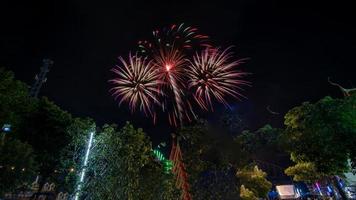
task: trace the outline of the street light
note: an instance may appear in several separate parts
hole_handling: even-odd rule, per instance
[[[11,124],[4,124],[2,128],[2,130],[5,134],[6,133],[11,131]]]
[[[4,124],[2,127],[2,132],[1,141],[1,145],[4,145],[5,137],[6,133],[10,132],[11,130],[11,124]]]

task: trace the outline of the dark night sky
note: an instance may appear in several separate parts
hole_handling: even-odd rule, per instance
[[[341,96],[338,90],[327,83],[328,76],[348,87],[356,83],[355,77],[356,29],[355,21],[356,15],[352,5],[338,1],[311,5],[309,0],[305,3],[298,1],[247,0],[230,3],[222,1],[200,2],[167,1],[163,3],[156,1],[116,1],[60,0],[48,1],[12,1],[0,3],[0,65],[14,71],[17,78],[31,84],[36,73],[38,73],[42,58],[49,57],[56,61],[48,76],[48,80],[41,92],[62,107],[77,116],[89,116],[101,123],[122,123],[127,120],[134,120],[136,125],[143,127],[157,141],[167,137],[168,132],[165,120],[158,122],[157,126],[153,126],[150,121],[139,115],[131,116],[125,106],[119,108],[108,92],[110,86],[106,81],[113,77],[110,69],[117,61],[118,55],[126,55],[130,50],[134,50],[137,41],[150,35],[152,29],[170,24],[183,22],[198,27],[201,32],[211,36],[213,43],[223,47],[234,45],[239,58],[250,57],[249,61],[243,66],[244,70],[253,73],[248,79],[254,84],[244,92],[248,99],[233,104],[242,114],[252,129],[256,128],[266,123],[271,123],[278,127],[282,125],[283,115],[287,110],[306,101],[315,101],[327,95],[336,97]],[[270,115],[266,109],[268,105],[275,111],[282,113],[278,116]],[[218,115],[222,109],[218,109],[214,116]],[[206,116],[212,117],[211,113]]]

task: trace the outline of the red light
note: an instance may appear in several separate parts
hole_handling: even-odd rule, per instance
[[[168,64],[165,65],[167,71],[171,71],[170,70],[172,67],[172,65]]]

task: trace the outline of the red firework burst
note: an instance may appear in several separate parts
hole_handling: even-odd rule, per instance
[[[128,62],[121,57],[118,58],[122,63],[111,70],[118,76],[114,79],[109,81],[115,85],[111,90],[115,99],[120,98],[119,105],[121,105],[124,101],[128,101],[131,111],[134,112],[138,108],[142,111],[147,115],[154,116],[154,104],[160,104],[157,97],[160,92],[159,87],[161,83],[159,80],[159,75],[158,71],[154,68],[151,61],[147,61],[147,58],[143,58],[138,56],[137,55],[133,56],[129,54]]]
[[[185,27],[184,23],[178,25],[174,24],[169,27],[166,27],[162,29],[153,30],[152,35],[153,36],[152,40],[144,40],[138,42],[139,52],[146,54],[157,54],[158,49],[175,46],[173,47],[180,50],[180,51],[185,50],[197,50],[197,48],[210,48],[211,46],[209,39],[207,35],[200,34],[198,29],[194,27],[186,26]]]
[[[230,51],[230,47],[222,51],[218,49],[207,49],[197,54],[193,57],[193,61],[190,61],[189,69],[187,71],[189,78],[188,88],[192,90],[194,98],[199,105],[206,110],[210,109],[213,110],[212,103],[212,97],[226,106],[228,106],[226,99],[227,96],[231,96],[235,98],[244,97],[239,91],[244,90],[240,87],[243,85],[249,85],[249,82],[242,80],[242,77],[248,74],[237,69],[237,68],[245,59],[231,61],[232,57],[232,53]]]
[[[223,50],[212,48],[208,40],[208,36],[198,34],[197,28],[186,27],[182,24],[178,26],[174,25],[160,30],[153,31],[153,39],[149,41],[139,41],[139,53],[145,55],[148,59],[137,56],[129,56],[128,63],[120,57],[121,64],[112,70],[117,76],[114,80],[110,81],[116,85],[112,88],[113,94],[116,98],[120,98],[119,103],[128,102],[132,112],[138,108],[146,113],[146,115],[156,116],[155,107],[160,107],[163,111],[168,113],[168,117],[170,124],[177,126],[182,124],[184,120],[190,120],[195,117],[193,109],[192,102],[196,102],[203,110],[213,110],[212,103],[214,99],[228,107],[227,98],[230,96],[238,99],[244,96],[239,92],[242,90],[241,86],[250,84],[241,78],[247,74],[236,69],[244,60],[233,60],[230,48]]]
[[[160,71],[160,80],[164,82],[163,86],[161,89],[163,95],[160,96],[163,110],[168,113],[168,118],[170,123],[177,126],[178,120],[181,125],[184,119],[191,120],[191,118],[195,116],[191,105],[189,101],[185,96],[187,78],[185,74],[188,62],[187,62],[189,54],[193,54],[194,50],[200,50],[203,48],[211,47],[208,36],[199,34],[197,28],[188,27],[183,24],[178,25],[172,25],[168,28],[153,31],[153,39],[150,41],[139,41],[139,52],[153,59],[154,66]],[[174,98],[167,98],[167,96],[172,97]]]
[[[163,109],[168,111],[168,118],[170,123],[176,126],[178,125],[177,119],[179,119],[182,124],[183,113],[186,113],[184,108],[184,103],[182,97],[185,93],[181,90],[184,88],[184,74],[185,70],[186,60],[183,54],[179,50],[172,46],[173,47],[163,48],[159,50],[159,54],[154,56],[154,66],[158,69],[160,76],[160,80],[162,80],[164,84],[162,88],[161,87],[162,94],[167,94],[174,97],[174,101],[166,101],[168,96],[161,96],[163,101]]]

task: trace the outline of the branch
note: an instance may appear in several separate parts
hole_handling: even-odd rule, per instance
[[[339,89],[343,92],[344,96],[348,96],[352,95],[350,93],[356,92],[356,88],[353,88],[347,89],[341,86],[340,84],[332,82],[330,79],[330,77],[328,77],[328,82],[332,85],[339,87]]]
[[[271,114],[275,115],[279,115],[280,113],[272,111],[270,108],[269,104],[266,108]]]

